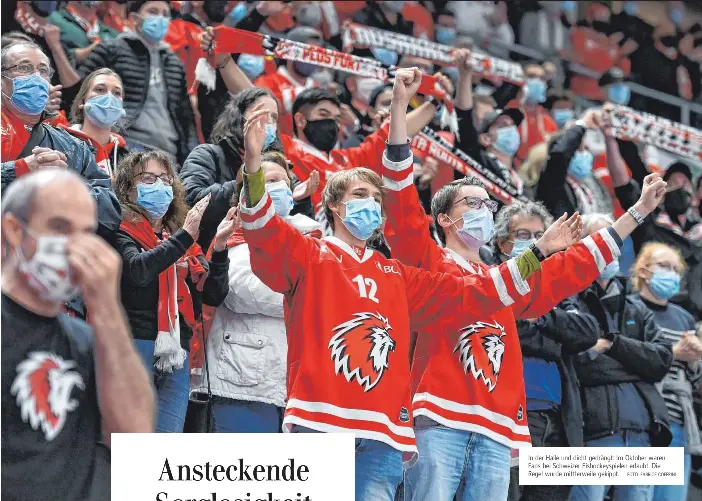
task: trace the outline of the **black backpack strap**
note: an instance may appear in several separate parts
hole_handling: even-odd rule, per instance
[[[40,146],[46,134],[46,132],[42,123],[38,123],[33,129],[29,139],[19,154],[17,158],[21,159],[31,155],[32,151],[35,147]]]

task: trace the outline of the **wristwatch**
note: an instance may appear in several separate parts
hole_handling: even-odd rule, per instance
[[[532,243],[529,248],[532,252],[537,258],[539,262],[543,262],[546,259],[542,252],[539,250],[535,243]]]
[[[613,343],[615,338],[618,333],[612,331],[608,331],[603,333],[600,337],[600,338],[605,339]]]
[[[634,207],[630,207],[627,211],[632,217],[636,222],[638,226],[642,225],[644,223],[644,219],[640,214]]]

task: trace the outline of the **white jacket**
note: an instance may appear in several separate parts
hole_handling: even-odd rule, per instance
[[[285,408],[286,394],[287,341],[283,315],[283,295],[272,291],[257,278],[251,270],[249,248],[246,243],[229,249],[229,292],[223,304],[217,308],[209,334],[206,348],[212,394],[222,397],[273,404]],[[307,217],[296,214],[287,220],[304,233],[321,228],[319,224]],[[193,375],[191,392],[207,393],[207,382],[205,377]]]

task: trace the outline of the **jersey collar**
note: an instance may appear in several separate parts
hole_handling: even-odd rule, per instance
[[[451,255],[458,265],[462,267],[463,269],[472,273],[482,274],[481,270],[479,266],[475,266],[466,260],[461,256],[457,253],[451,249],[445,248],[446,251],[451,254]]]
[[[352,247],[338,238],[333,236],[326,236],[323,240],[331,243],[338,247],[344,251],[359,263],[363,263],[367,261],[373,254],[373,250],[367,247],[366,247],[363,255],[360,259],[359,257]]]

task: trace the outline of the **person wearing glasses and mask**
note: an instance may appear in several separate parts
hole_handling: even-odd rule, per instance
[[[115,190],[125,214],[115,245],[122,258],[121,297],[136,345],[156,386],[158,401],[156,432],[183,432],[189,393],[189,344],[202,304],[215,307],[223,303],[228,291],[228,258],[225,243],[235,229],[232,208],[220,224],[215,235],[212,257],[207,261],[200,247],[196,244],[201,220],[210,198],[206,197],[189,209],[186,204],[184,187],[175,175],[169,154],[157,150],[131,153],[120,163],[115,180]]]
[[[112,191],[110,177],[98,168],[93,154],[86,143],[71,136],[68,132],[42,122],[49,97],[50,81],[53,71],[48,58],[37,45],[30,42],[19,42],[2,49],[2,153],[2,192],[18,178],[31,172],[51,167],[69,168],[79,173],[92,188],[92,194],[98,205],[98,234],[109,241],[121,222],[121,211]]]
[[[512,449],[531,443],[526,395],[516,320],[538,318],[549,313],[560,301],[586,288],[612,262],[618,258],[622,242],[638,224],[629,213],[610,226],[577,243],[570,239],[573,231],[580,228],[577,213],[567,220],[565,213],[537,239],[520,243],[521,257],[530,252],[540,252],[540,271],[521,281],[513,257],[504,261],[515,273],[507,282],[499,277],[500,268],[484,264],[478,250],[492,238],[493,216],[498,207],[479,181],[469,176],[441,187],[432,200],[432,217],[443,247],[436,243],[429,235],[427,219],[412,181],[413,164],[405,127],[405,109],[391,108],[391,126],[395,132],[384,156],[387,222],[395,231],[387,237],[394,256],[405,264],[448,275],[463,277],[492,277],[505,307],[496,312],[480,314],[477,320],[465,317],[459,329],[445,331],[445,338],[433,338],[426,329],[419,329],[411,369],[414,427],[419,454],[418,463],[405,474],[405,500],[451,501],[455,495],[462,500],[507,500]],[[664,195],[665,183],[656,176],[651,176],[644,195],[637,206],[637,215],[648,214]],[[532,238],[544,227],[526,227]],[[503,252],[513,252],[515,244],[503,245]]]
[[[598,335],[598,325],[595,318],[582,312],[577,297],[573,296],[562,301],[542,317],[517,320],[516,324],[522,353],[528,424],[533,446],[542,447],[580,447],[584,445],[582,429],[583,419],[577,377],[574,365],[574,355],[591,347],[596,343]],[[491,258],[499,264],[519,254],[542,236],[553,219],[541,203],[517,201],[501,209],[495,218],[494,251],[493,256],[483,256],[486,263]],[[510,470],[510,501],[544,500],[563,501],[567,499],[570,486],[518,486],[518,467]]]

